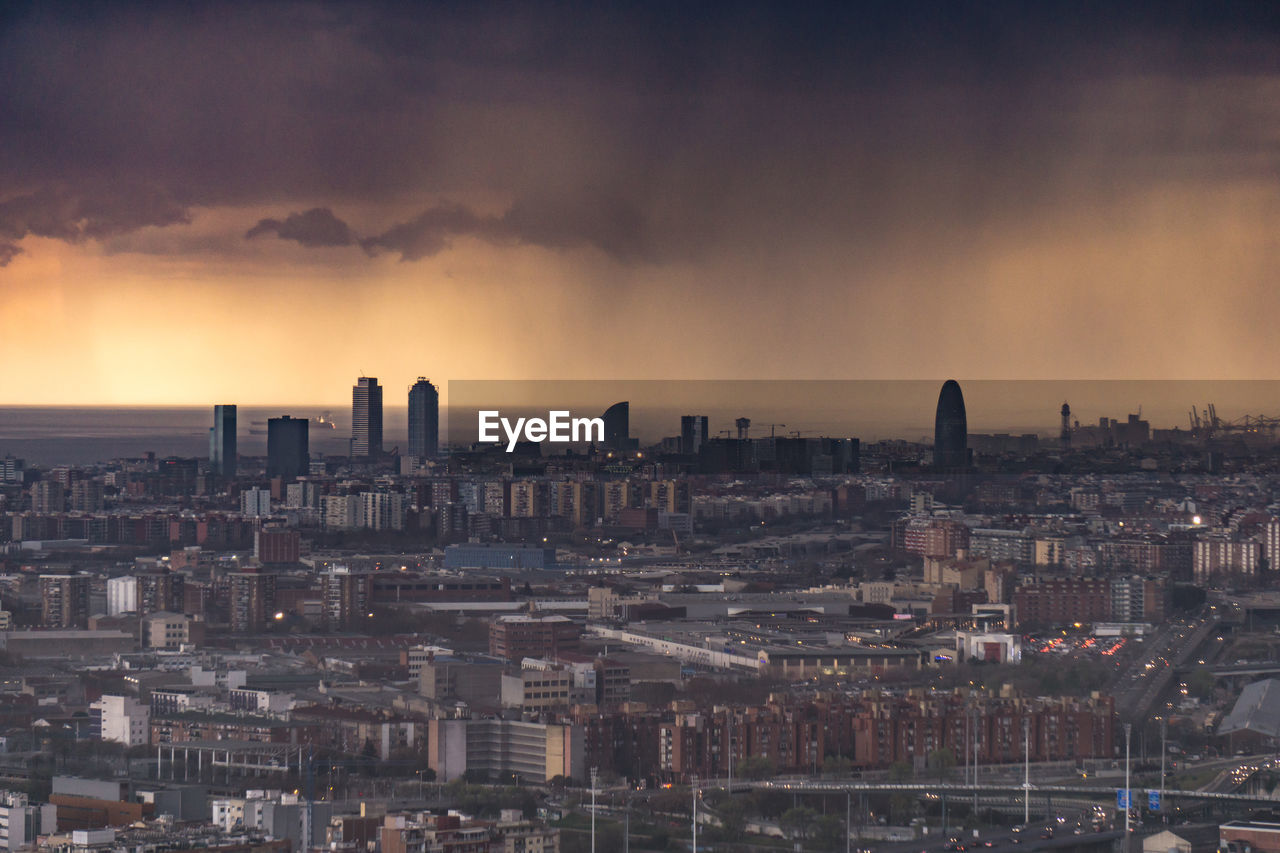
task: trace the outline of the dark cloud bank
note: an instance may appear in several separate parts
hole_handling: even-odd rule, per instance
[[[517,204],[501,215],[484,215],[458,204],[432,206],[408,221],[397,224],[379,234],[358,239],[351,227],[326,207],[289,214],[285,219],[263,218],[245,234],[247,240],[270,234],[309,248],[359,245],[370,256],[386,252],[398,253],[402,260],[412,261],[430,257],[448,249],[456,238],[475,238],[494,245],[529,245],[552,249],[595,248],[625,263],[649,258],[645,223],[640,213],[621,199],[591,197],[560,204]]]
[[[931,235],[999,220],[1023,220],[1062,204],[1097,204],[1142,182],[1275,178],[1280,112],[1264,84],[1280,73],[1280,7],[1265,4],[925,3],[802,4],[604,4],[600,6],[260,3],[172,6],[165,4],[19,4],[0,20],[0,266],[12,261],[27,235],[81,243],[183,224],[197,207],[234,206],[295,213],[256,222],[246,238],[276,237],[308,248],[349,246],[414,260],[431,257],[461,238],[558,250],[596,249],[623,263],[652,261],[725,247],[826,239],[874,247],[903,229]],[[421,214],[362,237],[340,212],[385,202]],[[501,213],[482,212],[472,198],[507,199]]]

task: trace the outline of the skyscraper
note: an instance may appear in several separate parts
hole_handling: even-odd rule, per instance
[[[215,476],[227,479],[235,479],[237,463],[237,407],[233,404],[214,405],[214,421],[210,433],[210,469]]]
[[[408,400],[408,451],[410,456],[419,458],[436,456],[439,449],[439,397],[437,388],[426,379],[420,377],[410,390]]]
[[[268,419],[268,445],[267,476],[293,478],[306,475],[309,471],[309,421],[304,418],[283,417]]]
[[[708,441],[708,416],[684,415],[681,419],[681,440],[680,453],[688,455],[698,454],[703,445]]]
[[[382,455],[383,426],[382,388],[374,377],[359,377],[357,383],[353,388],[352,405],[352,457],[374,457]]]
[[[955,380],[947,380],[942,387],[937,404],[935,424],[934,466],[939,469],[959,469],[969,467],[969,458],[967,443],[967,421],[964,401],[960,386]]]
[[[615,451],[625,451],[635,449],[638,445],[638,441],[631,439],[629,432],[629,401],[622,401],[611,406],[603,413],[602,418],[604,425],[604,445],[607,449]]]

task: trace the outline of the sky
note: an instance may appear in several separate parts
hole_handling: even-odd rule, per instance
[[[379,376],[391,401],[415,379],[939,379],[1280,379],[1280,287],[1280,7],[1265,3],[742,3],[6,3],[0,23],[0,404],[342,404],[356,375]]]

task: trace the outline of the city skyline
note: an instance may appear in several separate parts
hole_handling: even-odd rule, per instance
[[[10,0],[0,13],[0,686],[0,852],[455,853],[790,849],[815,853],[949,853],[977,849],[1280,853],[1273,814],[1280,763],[1280,296],[1280,5],[1248,0],[1128,4],[1049,0],[631,3],[249,0],[197,4]]]
[[[1275,130],[1280,125],[1278,12],[1256,4],[1081,9],[1071,4],[921,4],[886,7],[709,4],[698,11],[641,6],[575,12],[544,3],[509,11],[409,4],[239,6],[227,16],[178,7],[17,4],[0,15],[0,68],[8,81],[0,125],[0,312],[10,321],[0,355],[11,368],[0,403],[200,404],[215,399],[296,404],[331,398],[329,377],[409,362],[455,378],[664,377],[1271,378],[1280,350],[1267,320],[1280,306],[1268,276],[1278,259]],[[322,355],[301,360],[281,318],[306,331]],[[407,316],[450,318],[425,335],[404,334]],[[390,388],[408,384],[416,373],[379,370]],[[147,364],[148,382],[134,382],[128,364]],[[254,347],[228,346],[230,328]],[[62,346],[39,344],[56,326]]]

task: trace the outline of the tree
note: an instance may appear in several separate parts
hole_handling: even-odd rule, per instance
[[[941,778],[948,778],[956,763],[955,754],[948,746],[933,750],[928,754],[927,763],[929,770]]]
[[[812,837],[814,844],[818,849],[831,851],[844,849],[844,844],[846,836],[843,821],[837,816],[829,814],[817,818],[814,825]]]
[[[824,759],[823,770],[824,773],[834,775],[848,775],[852,770],[852,762],[848,757],[837,755],[829,755]]]
[[[888,770],[889,781],[897,783],[905,782],[911,779],[913,775],[913,768],[908,762],[902,761],[892,763]]]
[[[745,836],[746,818],[744,802],[729,796],[717,806],[716,813],[721,821],[721,825],[725,839],[731,842],[740,840]]]
[[[810,830],[817,816],[815,810],[802,806],[796,806],[783,813],[779,820],[780,827],[790,835],[803,839],[807,838]]]

